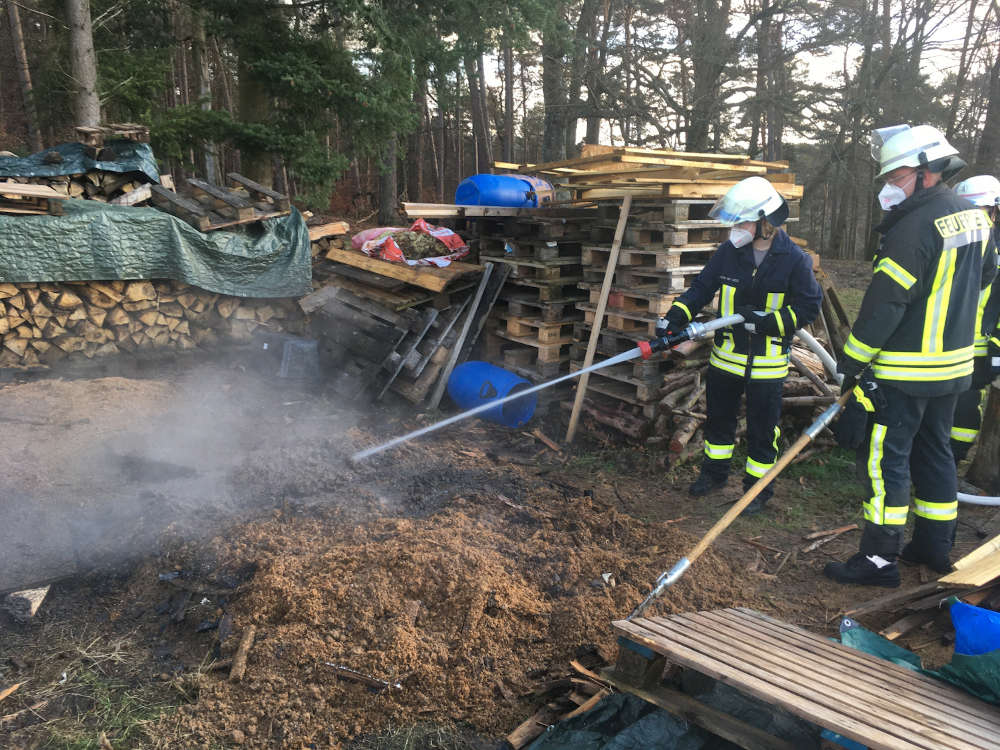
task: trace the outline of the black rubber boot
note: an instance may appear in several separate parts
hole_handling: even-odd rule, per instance
[[[875,586],[894,588],[900,586],[900,577],[896,562],[902,537],[901,529],[881,526],[866,522],[859,551],[845,562],[829,562],[824,569],[824,574],[839,583]]]
[[[726,485],[728,477],[724,476],[720,476],[708,473],[703,469],[697,479],[689,486],[688,491],[689,495],[696,497],[707,495]]]
[[[916,565],[923,564],[936,572],[944,574],[950,572],[954,569],[950,559],[950,553],[957,528],[957,520],[945,521],[935,521],[916,515],[914,522],[914,531],[911,541],[904,546],[899,559],[906,563]]]
[[[768,484],[757,496],[742,512],[741,515],[755,515],[765,510],[767,504],[773,495],[773,485]],[[756,483],[757,478],[749,475],[744,475],[743,480],[743,487],[744,495]]]

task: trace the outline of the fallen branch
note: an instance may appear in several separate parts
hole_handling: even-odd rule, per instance
[[[784,550],[769,546],[765,544],[755,541],[757,540],[746,538],[742,538],[741,541],[762,550],[781,555],[786,553]]]
[[[11,695],[19,689],[24,683],[17,683],[1,690],[0,691],[0,701],[2,701]]]
[[[245,673],[247,658],[255,637],[256,629],[255,625],[248,625],[244,631],[237,649],[233,657],[231,670],[229,676],[229,680],[237,682],[242,680]]]
[[[850,527],[846,527],[839,531],[826,537],[816,540],[802,549],[802,552],[805,553],[813,551],[833,540],[850,531],[858,528],[856,524],[854,524]]]
[[[832,535],[839,534],[844,532],[858,529],[858,525],[855,523],[821,531],[814,532],[807,534],[802,537],[805,540],[813,540]]]
[[[529,434],[531,435],[543,443],[552,450],[558,453],[561,452],[561,447],[545,435],[540,428],[536,428]]]
[[[30,706],[13,713],[0,717],[0,725],[14,721],[23,715],[29,713],[33,713],[42,709],[48,705],[49,700],[47,699],[38,702]]]
[[[340,665],[335,664],[328,662],[324,662],[325,666],[331,668],[337,676],[374,688],[381,690],[389,689],[402,690],[402,684],[398,682],[391,683]]]

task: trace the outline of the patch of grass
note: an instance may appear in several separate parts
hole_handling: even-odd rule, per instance
[[[852,323],[857,317],[864,294],[864,289],[844,288],[837,288],[837,295],[843,306],[848,318]]]
[[[27,746],[49,750],[100,750],[99,736],[102,731],[117,749],[149,747],[153,739],[148,730],[163,712],[174,708],[164,684],[151,681],[146,653],[131,635],[117,636],[96,635],[93,631],[75,634],[64,627],[51,626],[18,648],[18,652],[30,655],[35,668],[27,680],[25,700],[32,704],[42,703],[36,714],[40,720],[14,732],[13,738]],[[37,650],[40,643],[45,643],[45,653]]]
[[[488,747],[495,747],[495,742],[485,742],[456,727],[425,724],[419,724],[410,727],[390,729],[376,735],[360,738],[351,743],[350,750],[483,750]]]

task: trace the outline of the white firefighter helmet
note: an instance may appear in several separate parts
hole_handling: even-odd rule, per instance
[[[729,189],[712,207],[709,212],[708,217],[730,225],[748,221],[756,221],[763,218],[777,228],[788,219],[789,211],[787,203],[768,180],[759,176],[753,176],[742,180]]]
[[[908,166],[914,168],[925,167],[932,172],[941,173],[943,179],[947,180],[967,165],[958,155],[958,151],[949,144],[945,136],[937,129],[928,125],[920,125],[912,127],[904,124],[874,130],[871,135],[871,153],[879,165],[878,179],[900,167]]]
[[[955,187],[956,194],[970,201],[975,205],[986,208],[1000,205],[1000,180],[991,175],[977,175],[966,179]]]

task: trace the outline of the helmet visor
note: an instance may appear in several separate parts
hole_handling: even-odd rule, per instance
[[[764,212],[771,200],[770,196],[751,195],[735,196],[728,193],[716,201],[708,213],[709,218],[728,224],[735,224],[746,221],[755,221],[763,216]]]
[[[890,126],[874,130],[870,133],[870,152],[873,160],[880,163],[880,154],[882,146],[891,138],[899,133],[910,129],[909,125],[904,124],[902,125]]]

